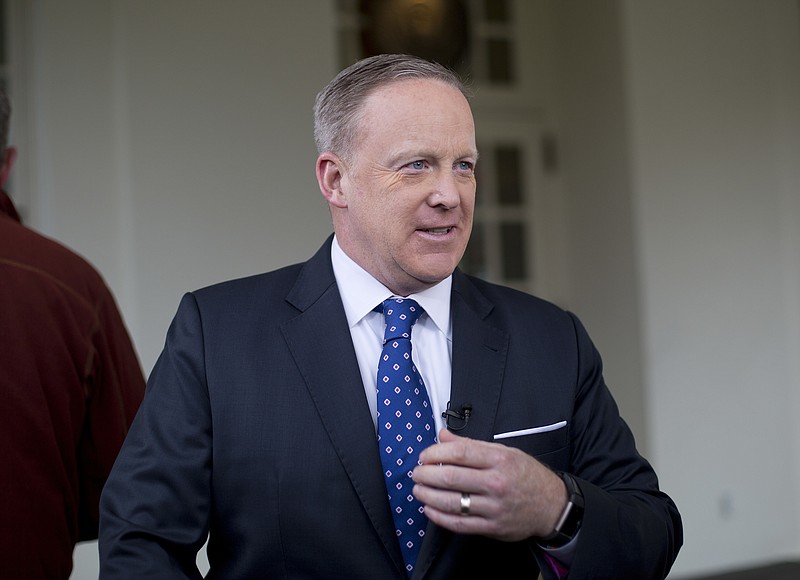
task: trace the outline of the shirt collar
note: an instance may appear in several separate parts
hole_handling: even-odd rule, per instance
[[[342,249],[334,235],[331,251],[332,266],[350,328],[356,325],[380,303],[394,294],[348,256]],[[434,286],[409,296],[420,304],[433,322],[447,338],[451,340],[450,307],[450,299],[452,283],[452,275]]]

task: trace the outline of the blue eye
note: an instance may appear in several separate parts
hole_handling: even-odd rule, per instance
[[[425,169],[425,162],[421,160],[417,160],[410,163],[407,165],[412,169],[417,170],[421,170]]]
[[[458,162],[457,166],[458,170],[468,172],[472,172],[474,167],[473,163],[466,161],[460,161],[462,162]]]

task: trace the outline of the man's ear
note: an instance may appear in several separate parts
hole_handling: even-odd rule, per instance
[[[320,190],[322,194],[331,206],[341,208],[347,207],[347,200],[342,190],[342,186],[344,166],[340,158],[334,154],[329,152],[324,152],[318,158],[316,164],[316,175]]]
[[[7,181],[17,155],[17,151],[15,147],[8,146],[5,150],[0,161],[0,188],[4,188]]]

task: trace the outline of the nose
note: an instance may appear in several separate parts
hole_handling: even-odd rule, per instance
[[[459,181],[458,177],[449,171],[443,171],[437,180],[434,188],[428,198],[428,203],[433,207],[441,207],[444,209],[455,209],[461,204],[461,189],[467,186]]]

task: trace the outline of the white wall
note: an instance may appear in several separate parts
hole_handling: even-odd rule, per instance
[[[685,520],[686,540],[675,573],[726,568],[800,554],[797,415],[799,386],[798,307],[800,160],[800,14],[795,0],[720,0],[664,2],[623,1],[638,254],[641,285],[649,430],[652,456],[664,485],[677,501]]]
[[[800,161],[800,17],[797,0],[631,0],[592,2],[554,0],[555,52],[568,213],[570,290],[566,302],[582,316],[606,360],[606,377],[659,475],[663,487],[675,498],[684,518],[686,541],[673,572],[673,578],[800,556],[800,504],[794,500],[800,490],[800,427],[795,419],[800,413]]]
[[[639,285],[635,249],[626,101],[622,61],[621,23],[616,2],[563,2],[553,0],[554,64],[557,92],[554,105],[559,117],[564,193],[567,218],[563,224],[568,242],[568,289],[564,297],[564,305],[579,315],[603,357],[605,378],[637,440],[637,446],[645,453],[649,446],[643,384]]]

